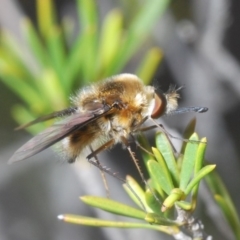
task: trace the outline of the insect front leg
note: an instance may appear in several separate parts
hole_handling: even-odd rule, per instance
[[[142,180],[145,185],[151,192],[157,201],[160,203],[160,201],[146,180],[139,164],[139,162],[135,155],[135,152],[132,150],[130,145],[128,139],[126,139],[126,138],[122,136],[122,138],[121,138],[123,143],[126,147],[138,171]]]

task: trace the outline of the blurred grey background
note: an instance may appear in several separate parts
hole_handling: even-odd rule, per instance
[[[240,2],[231,0],[185,0],[172,2],[171,7],[157,23],[152,32],[152,37],[154,44],[160,46],[164,52],[164,60],[157,71],[154,80],[166,91],[170,83],[185,87],[181,92],[180,106],[209,106],[209,111],[204,114],[189,114],[165,117],[161,120],[172,134],[177,136],[182,133],[188,122],[196,115],[197,121],[197,131],[201,137],[206,136],[208,140],[207,159],[211,162],[217,164],[217,168],[228,189],[240,214],[240,193],[239,189],[240,177],[240,150],[239,146],[240,136],[240,66],[239,62],[240,54],[240,13]],[[68,213],[92,216],[99,216],[106,219],[112,219],[111,215],[90,209],[80,202],[78,197],[82,195],[104,195],[104,190],[99,171],[87,162],[82,162],[75,165],[69,165],[58,158],[57,154],[50,150],[44,152],[21,163],[12,165],[6,163],[15,150],[31,137],[27,132],[14,132],[15,123],[11,116],[11,107],[20,101],[0,82],[0,122],[0,218],[0,239],[14,240],[47,239],[55,240],[72,239],[134,239],[172,239],[165,235],[147,230],[135,230],[98,229],[68,224],[58,221],[57,216],[63,213]],[[35,21],[35,2],[28,0],[0,0],[0,27],[6,29],[11,32],[19,39],[19,43],[24,46],[20,30],[20,21],[25,14]],[[207,189],[203,185],[199,207],[195,215],[204,221],[207,233],[214,235],[214,239],[233,239],[219,211],[215,206]],[[124,176],[128,174],[137,175],[126,151],[122,150],[121,146],[117,146],[110,152],[101,154],[100,158],[104,160],[104,164]],[[121,184],[118,180],[108,177],[111,195],[115,199],[132,204],[121,188]],[[76,17],[75,2],[71,0],[58,0],[57,5],[59,14]],[[109,10],[122,4],[120,0],[102,0],[97,2],[101,15]],[[131,65],[125,70],[131,72]]]

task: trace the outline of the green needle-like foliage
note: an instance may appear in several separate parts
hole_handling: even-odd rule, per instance
[[[237,213],[237,210],[224,184],[217,173],[213,172],[207,176],[206,180],[211,191],[216,201],[224,215],[236,238],[236,239],[240,240],[240,230],[239,225],[240,227],[240,221],[239,217]]]
[[[205,138],[199,140],[196,133],[192,134],[187,143],[184,150],[183,155],[179,156],[175,153],[169,140],[164,133],[156,133],[156,148],[152,148],[153,155],[145,153],[144,157],[149,157],[149,161],[145,161],[150,176],[149,183],[146,190],[141,187],[134,179],[128,176],[124,188],[134,202],[137,204],[138,208],[134,208],[118,202],[105,198],[86,196],[81,198],[83,202],[89,205],[106,211],[112,213],[142,220],[143,222],[138,227],[159,230],[173,236],[182,231],[181,228],[190,224],[190,217],[196,206],[196,202],[198,194],[198,186],[202,179],[214,169],[216,165],[205,165],[204,160],[204,155],[207,143]],[[77,223],[85,225],[98,226],[101,224],[96,221],[103,221],[97,219],[90,224],[83,216],[72,216],[67,214],[60,217],[63,221],[71,223]],[[110,222],[107,225],[106,221],[104,226],[113,227],[136,227],[138,223],[126,222],[122,223]],[[189,218],[181,218],[181,210]],[[183,159],[180,164],[177,163],[179,158]],[[143,138],[141,136],[141,142],[146,142]],[[173,213],[177,211],[177,219]],[[172,174],[177,172],[177,175]]]
[[[78,18],[80,29],[77,35],[72,31],[74,23],[68,18],[57,20],[56,11],[53,0],[37,0],[37,29],[34,25],[27,17],[22,20],[22,29],[25,40],[29,49],[27,54],[18,41],[5,30],[0,31],[0,80],[23,100],[23,105],[16,105],[13,109],[13,113],[14,117],[19,124],[28,122],[41,115],[66,108],[69,104],[69,95],[75,93],[77,89],[88,84],[111,76],[123,72],[124,68],[131,59],[142,47],[149,37],[151,28],[167,7],[169,0],[154,0],[149,2],[143,3],[136,12],[132,14],[131,21],[125,21],[124,15],[121,9],[114,9],[107,13],[101,24],[99,17],[96,0],[76,0]],[[135,72],[146,84],[150,82],[162,57],[161,49],[154,47],[144,50]],[[33,127],[29,130],[34,132],[39,131],[44,123]]]
[[[180,155],[175,153],[169,140],[164,133],[156,133],[156,148],[152,147],[152,154],[150,154],[149,145],[142,135],[139,140],[148,151],[143,151],[144,162],[150,175],[149,184],[145,191],[132,177],[128,176],[124,188],[132,200],[137,204],[138,208],[135,209],[129,206],[105,198],[91,197],[89,196],[81,198],[85,203],[112,213],[142,220],[144,223],[122,222],[118,222],[95,219],[89,220],[82,216],[62,215],[59,217],[66,222],[91,226],[119,227],[124,228],[146,228],[161,231],[167,234],[172,235],[174,239],[179,233],[183,234],[181,239],[188,239],[181,230],[185,225],[193,235],[196,230],[196,224],[191,227],[191,223],[198,224],[197,231],[202,231],[202,236],[197,239],[206,239],[206,233],[204,233],[202,222],[196,223],[192,215],[197,205],[199,185],[202,180],[206,179],[211,191],[213,193],[217,203],[225,216],[237,239],[239,239],[239,220],[236,209],[226,189],[215,171],[215,165],[206,165],[205,160],[205,153],[207,145],[206,138],[199,139],[196,133],[192,134],[186,144],[184,142]],[[195,124],[195,120],[188,125],[186,132],[191,129],[194,130]],[[179,178],[175,178],[178,174]]]
[[[168,6],[169,0],[159,0],[145,1],[138,5],[138,10],[131,15],[131,20],[127,22],[121,9],[114,9],[108,12],[100,24],[96,0],[76,0],[80,30],[77,34],[73,32],[73,22],[70,18],[57,19],[53,0],[37,0],[37,29],[28,17],[22,20],[22,30],[28,49],[24,49],[17,40],[5,30],[0,31],[0,80],[22,100],[22,104],[15,105],[12,112],[14,117],[19,124],[28,122],[41,115],[66,108],[69,104],[69,95],[76,92],[76,89],[91,83],[122,72],[124,68],[132,58],[142,47],[149,37],[152,26]],[[218,204],[237,239],[240,239],[240,222],[234,205],[227,191],[216,172],[212,172],[216,165],[206,165],[204,155],[206,150],[207,142],[205,138],[201,139],[193,132],[197,121],[193,120],[188,126],[183,138],[190,138],[182,144],[181,154],[177,154],[173,151],[171,143],[166,135],[162,133],[156,133],[156,147],[149,146],[144,138],[140,138],[139,142],[147,151],[143,152],[143,160],[150,176],[148,189],[142,189],[139,183],[129,176],[124,187],[129,195],[137,205],[136,209],[108,199],[92,197],[83,197],[82,200],[87,204],[115,214],[141,219],[143,223],[123,222],[114,222],[73,215],[61,215],[59,218],[67,222],[92,226],[132,228],[146,228],[161,231],[173,236],[178,235],[181,231],[181,227],[188,223],[180,221],[182,212],[190,217],[197,205],[199,184],[205,178]],[[162,51],[157,47],[152,47],[144,50],[134,72],[146,83],[149,83],[162,57]],[[37,132],[48,122],[31,127],[30,131]],[[174,212],[177,212],[178,218],[174,218]]]

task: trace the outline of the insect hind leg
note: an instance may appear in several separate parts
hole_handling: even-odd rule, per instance
[[[115,142],[114,139],[111,139],[111,140],[107,142],[103,145],[98,148],[99,149],[93,150],[91,146],[90,145],[91,154],[90,154],[86,157],[89,163],[90,163],[95,166],[100,170],[107,195],[109,198],[109,190],[105,175],[104,173],[106,173],[120,180],[125,183],[125,180],[117,176],[115,172],[110,171],[110,169],[105,166],[101,165],[100,161],[98,159],[97,154],[98,154],[103,151],[109,148],[114,145]]]
[[[98,154],[103,151],[113,146],[115,142],[114,139],[111,139],[111,140],[107,142],[95,150],[94,151],[90,145],[90,147],[91,153],[86,157],[89,162],[92,163],[93,160],[90,159],[95,158],[95,163],[98,164],[100,164],[96,158],[97,154]],[[69,164],[76,162],[76,160],[78,156],[78,155],[79,154],[68,157],[68,163],[71,163]]]
[[[115,142],[114,139],[112,139],[110,140],[95,150],[92,151],[91,154],[90,154],[86,157],[89,162],[90,160],[90,159],[94,158],[96,155],[105,150],[108,149],[113,146]]]
[[[117,172],[112,172],[109,167],[108,169],[106,166],[101,165],[97,157],[97,154],[109,148],[115,144],[115,140],[113,139],[112,139],[106,143],[95,150],[93,151],[90,146],[90,148],[92,152],[86,157],[89,163],[90,163],[98,168],[102,173],[106,173],[115,178],[119,180],[126,185],[138,200],[144,211],[146,211],[146,209],[143,203],[140,198],[133,189],[128,182],[124,179],[117,175]],[[108,186],[106,189],[105,181],[104,179],[104,184],[107,192],[108,194]]]

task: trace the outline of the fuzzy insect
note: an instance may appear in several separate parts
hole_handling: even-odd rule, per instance
[[[72,99],[73,103],[73,107],[41,117],[25,125],[19,127],[18,129],[22,129],[39,122],[44,121],[58,117],[64,117],[62,121],[56,123],[31,139],[15,152],[9,161],[11,163],[26,159],[61,141],[63,151],[64,151],[69,163],[75,162],[78,157],[83,153],[86,148],[91,147],[94,151],[86,157],[89,159],[95,156],[100,152],[118,143],[122,143],[124,145],[128,145],[128,140],[130,136],[140,131],[142,124],[149,118],[158,118],[165,114],[189,112],[191,111],[201,113],[209,110],[205,107],[190,107],[177,109],[179,94],[176,89],[172,88],[166,93],[156,93],[154,86],[145,86],[141,80],[137,76],[130,74],[120,74],[91,85],[80,90],[76,96]]]

